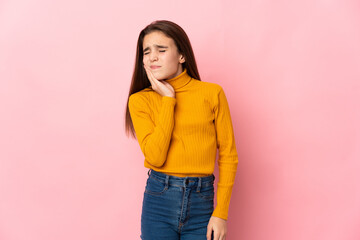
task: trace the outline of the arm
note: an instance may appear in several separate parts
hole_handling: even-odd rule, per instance
[[[149,107],[145,99],[144,99],[139,95],[132,94],[129,98],[129,110],[139,144],[147,162],[156,167],[161,167],[165,163],[171,138],[174,125],[174,108],[176,104],[176,99],[168,96],[162,96],[162,103],[157,121],[155,122],[150,118]]]
[[[216,130],[217,146],[219,149],[219,156],[218,160],[219,174],[219,179],[217,187],[217,205],[212,215],[223,219],[227,220],[230,201],[232,190],[235,180],[236,171],[237,171],[238,158],[232,123],[230,112],[227,100],[223,89],[221,87],[217,96],[214,110],[215,114],[215,126]]]

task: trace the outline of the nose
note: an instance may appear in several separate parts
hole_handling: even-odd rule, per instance
[[[151,53],[150,54],[150,61],[154,61],[158,59],[157,53],[155,51]]]

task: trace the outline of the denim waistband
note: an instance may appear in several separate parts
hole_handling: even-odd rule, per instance
[[[199,189],[203,185],[209,185],[214,183],[215,178],[214,174],[210,175],[211,176],[199,177],[181,177],[169,175],[161,172],[156,171],[152,169],[149,169],[148,174],[150,176],[155,178],[160,181],[164,182],[167,185],[175,185],[182,186],[186,187],[192,185],[197,185]]]

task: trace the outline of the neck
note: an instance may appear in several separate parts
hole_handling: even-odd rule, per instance
[[[187,73],[187,69],[185,68],[182,73],[176,76],[176,77],[171,78],[167,80],[166,81],[175,89],[173,90],[177,90],[183,87],[189,83],[191,79],[191,78]]]

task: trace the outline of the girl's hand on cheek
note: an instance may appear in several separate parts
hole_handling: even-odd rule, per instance
[[[161,81],[157,80],[151,71],[151,69],[147,66],[144,63],[143,67],[144,66],[147,76],[152,86],[152,89],[162,96],[167,96],[175,98],[175,92],[173,88],[169,83],[165,81]]]

